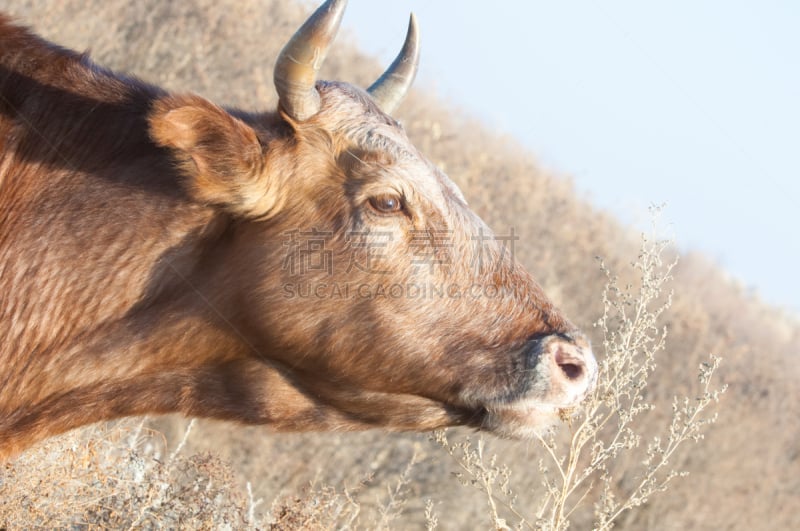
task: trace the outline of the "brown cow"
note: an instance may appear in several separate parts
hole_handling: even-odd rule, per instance
[[[598,369],[585,337],[549,302],[538,285],[468,207],[458,188],[416,150],[390,114],[412,81],[418,60],[417,32],[413,16],[405,46],[395,62],[367,92],[345,83],[316,81],[316,74],[342,17],[344,0],[327,0],[292,37],[276,63],[275,82],[280,101],[278,111],[260,114],[223,109],[196,95],[176,95],[96,66],[86,57],[50,44],[0,17],[0,456],[8,456],[43,438],[91,422],[131,415],[172,412],[268,425],[278,430],[427,429],[466,424],[507,436],[529,436],[579,402],[592,387]]]

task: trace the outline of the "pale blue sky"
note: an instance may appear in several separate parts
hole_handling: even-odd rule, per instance
[[[409,11],[417,13],[422,32],[422,62],[418,86],[434,88],[444,97],[484,120],[489,126],[516,136],[549,169],[572,176],[582,194],[628,223],[645,221],[648,204],[667,202],[666,220],[682,249],[701,250],[772,303],[800,312],[800,207],[800,2],[672,1],[668,2],[604,1],[536,1],[350,0],[343,25],[366,50],[389,62],[402,42]]]

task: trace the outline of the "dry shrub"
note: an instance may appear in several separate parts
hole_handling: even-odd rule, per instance
[[[411,495],[410,485],[417,458],[413,455],[397,478],[380,486],[386,490],[371,503],[367,498],[371,493],[366,488],[373,480],[371,475],[364,476],[353,488],[308,484],[294,492],[279,496],[270,504],[254,497],[250,483],[243,484],[235,478],[235,472],[215,455],[203,452],[187,455],[184,450],[195,422],[190,421],[176,447],[170,450],[162,434],[145,427],[144,420],[137,422],[129,420],[83,428],[49,440],[27,451],[0,470],[0,529],[58,528],[149,529],[237,529],[313,530],[330,529],[389,529],[403,514],[403,509]],[[435,528],[433,513],[427,516]]]
[[[553,431],[539,437],[545,452],[537,464],[542,486],[534,495],[535,505],[527,507],[517,504],[518,496],[510,485],[512,472],[527,472],[517,464],[500,464],[497,454],[487,456],[482,436],[474,446],[469,438],[452,444],[442,430],[433,439],[454,458],[467,475],[458,475],[463,484],[471,485],[486,494],[491,522],[497,530],[510,528],[503,511],[517,521],[515,527],[555,531],[567,530],[572,520],[593,505],[593,529],[606,530],[614,526],[625,512],[645,504],[655,495],[666,491],[674,478],[687,476],[688,472],[674,468],[674,460],[683,443],[703,440],[708,427],[716,421],[718,415],[709,413],[708,408],[717,403],[727,387],[713,388],[710,381],[722,359],[713,356],[699,367],[699,394],[694,397],[673,398],[671,419],[665,433],[642,432],[638,417],[654,410],[645,393],[656,366],[656,356],[666,348],[667,329],[658,322],[671,305],[671,294],[665,290],[677,262],[663,263],[663,255],[670,244],[669,240],[659,240],[656,231],[649,237],[643,235],[640,253],[631,266],[639,274],[637,284],[620,287],[618,280],[605,265],[600,265],[608,279],[603,295],[604,313],[595,325],[602,330],[603,342],[597,387],[572,416],[564,417],[570,429],[566,445]],[[633,480],[625,484],[618,475],[620,461]]]

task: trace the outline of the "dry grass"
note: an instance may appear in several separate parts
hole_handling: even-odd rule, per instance
[[[261,429],[198,421],[181,452],[167,459],[186,431],[186,419],[168,418],[153,422],[169,444],[145,429],[131,445],[138,423],[126,423],[110,432],[97,428],[50,441],[3,469],[0,478],[0,528],[85,527],[92,517],[97,526],[130,527],[142,513],[138,527],[216,527],[337,528],[378,527],[458,529],[492,526],[493,519],[484,489],[462,488],[452,474],[464,471],[438,446],[420,435],[383,433],[275,435]],[[689,471],[689,477],[675,479],[669,490],[646,499],[619,516],[618,529],[800,529],[796,502],[800,495],[800,403],[796,389],[800,368],[796,361],[800,330],[797,321],[759,302],[700,255],[687,255],[673,269],[671,306],[658,317],[670,334],[642,397],[656,408],[636,416],[635,429],[647,442],[671,425],[673,396],[697,396],[696,369],[712,352],[726,358],[714,376],[729,386],[718,422],[707,429],[705,442],[672,454],[666,470]],[[522,236],[517,255],[575,322],[592,333],[597,350],[605,341],[603,327],[591,327],[604,314],[603,293],[608,278],[594,258],[600,256],[620,287],[640,285],[641,271],[630,266],[639,255],[637,237],[578,197],[568,180],[542,172],[533,158],[511,140],[498,137],[417,90],[398,112],[415,143],[458,182],[474,209],[501,233],[511,227]],[[26,0],[3,6],[51,39],[79,49],[91,48],[96,61],[177,90],[193,90],[220,102],[250,108],[269,108],[275,104],[270,74],[276,52],[304,15],[301,6],[276,0],[106,1],[65,1]],[[540,444],[486,439],[479,447],[483,456],[497,455],[512,470],[506,488],[517,495],[515,506],[533,525],[543,494],[538,463],[550,457]],[[325,66],[324,76],[369,84],[382,68],[340,40]],[[605,468],[618,502],[641,482],[641,455],[622,453]],[[595,507],[584,504],[569,516],[575,529],[591,528]],[[558,450],[567,452],[573,430],[559,430]],[[666,265],[673,262],[676,252],[668,246],[661,252]],[[462,442],[465,431],[450,430],[449,441]],[[497,517],[516,522],[500,504]],[[618,330],[618,322],[607,322],[608,330]],[[555,464],[547,472],[558,475]]]
[[[6,465],[0,474],[0,525],[11,529],[85,527],[118,529],[145,528],[239,529],[248,524],[255,525],[247,500],[234,485],[230,468],[213,455],[198,453],[187,457],[181,454],[185,438],[169,454],[164,440],[157,432],[144,428],[143,423],[123,422],[78,431],[68,436],[53,439]]]

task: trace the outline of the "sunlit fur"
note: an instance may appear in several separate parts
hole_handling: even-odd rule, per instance
[[[173,412],[268,425],[277,430],[401,429],[424,430],[462,423],[508,435],[531,435],[530,429],[553,421],[559,408],[573,406],[590,387],[596,367],[587,343],[469,208],[457,187],[414,148],[397,122],[378,109],[365,92],[344,83],[319,83],[321,110],[303,123],[278,113],[255,114],[223,109],[195,95],[176,95],[96,67],[85,57],[53,46],[0,18],[0,383],[0,456],[10,455],[47,436],[90,422],[130,415]],[[496,296],[427,297],[351,296],[289,296],[299,286],[370,286],[373,293],[397,285],[453,286],[458,293],[491,292]],[[308,271],[298,276],[286,267],[288,233],[315,230],[326,233],[325,247],[332,255],[330,271]],[[359,248],[352,235],[383,246],[373,269],[348,268]],[[391,193],[403,199],[403,212],[386,215],[369,206],[370,197]],[[553,361],[559,348],[581,359],[583,373],[573,379]],[[421,252],[436,259],[435,268],[415,263]],[[444,242],[426,242],[419,234],[445,234]],[[478,236],[485,262],[475,265]]]

